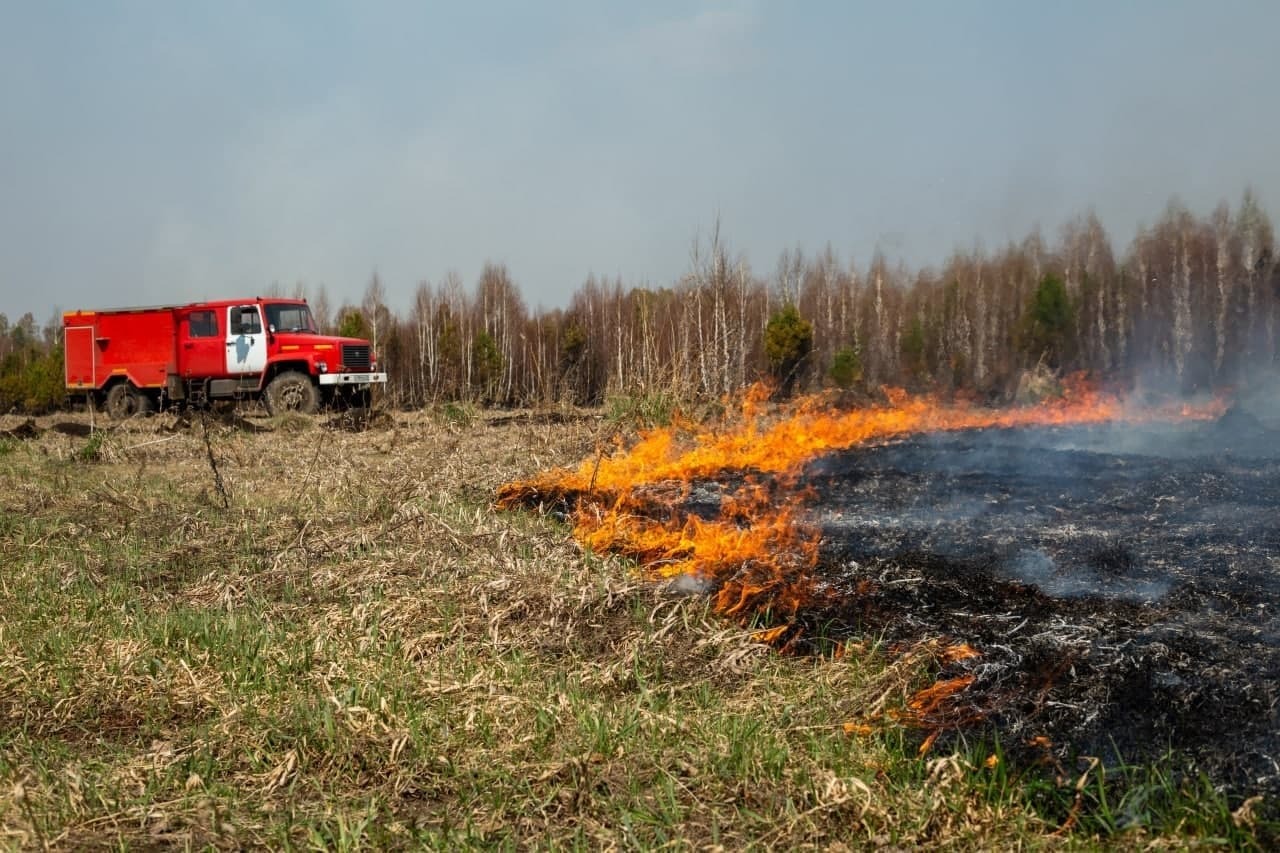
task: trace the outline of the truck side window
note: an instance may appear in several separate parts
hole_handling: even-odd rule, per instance
[[[234,335],[250,335],[262,333],[262,328],[258,312],[256,307],[232,308],[231,315],[231,324],[230,333]]]
[[[215,311],[210,310],[205,311],[194,311],[189,314],[189,337],[218,337],[218,331]]]

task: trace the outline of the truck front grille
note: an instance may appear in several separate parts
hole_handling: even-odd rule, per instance
[[[371,365],[370,350],[369,345],[361,345],[343,344],[342,349],[342,362],[348,371],[368,371]]]

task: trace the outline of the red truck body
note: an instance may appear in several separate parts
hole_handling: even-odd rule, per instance
[[[255,297],[250,299],[210,301],[171,306],[68,312],[64,313],[65,377],[67,390],[104,403],[112,417],[124,417],[171,402],[202,403],[218,398],[263,398],[273,413],[283,410],[314,411],[319,404],[342,397],[356,401],[366,396],[372,385],[386,382],[386,374],[377,371],[376,356],[367,340],[319,335],[305,300]]]

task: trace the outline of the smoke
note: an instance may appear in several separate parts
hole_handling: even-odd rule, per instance
[[[1272,371],[1254,378],[1244,390],[1237,397],[1237,408],[1242,412],[1256,419],[1258,426],[1271,430],[1280,430],[1280,375]]]
[[[665,590],[670,597],[696,597],[708,595],[714,590],[715,585],[713,581],[700,575],[688,574],[681,574],[667,584]]]
[[[1269,525],[1257,497],[1280,473],[1280,433],[1262,420],[1280,415],[1280,398],[1260,389],[1214,420],[1004,428],[931,433],[831,455],[812,463],[805,474],[818,496],[813,505],[830,552],[839,560],[946,560],[987,567],[993,577],[1030,586],[1052,598],[1091,598],[1140,604],[1159,602],[1195,571],[1233,571],[1229,549],[1218,545]]]
[[[1253,382],[1248,392],[1237,395],[1219,418],[1209,421],[1169,420],[1144,420],[1143,412],[1148,411],[1151,401],[1158,401],[1167,407],[1171,400],[1181,400],[1190,406],[1203,406],[1212,398],[1208,395],[1172,396],[1151,391],[1135,396],[1126,407],[1125,418],[1109,423],[1034,431],[1026,437],[1025,443],[1059,451],[1077,451],[1118,457],[1117,462],[1123,465],[1123,457],[1131,456],[1189,460],[1199,458],[1210,461],[1232,458],[1243,460],[1265,460],[1280,457],[1280,376],[1272,376],[1265,382]]]
[[[1084,563],[1060,565],[1048,554],[1037,547],[1020,553],[1005,566],[1011,576],[1051,597],[1072,598],[1088,596],[1106,599],[1139,603],[1151,603],[1163,598],[1172,589],[1168,579],[1146,580],[1129,576],[1128,572],[1107,576]],[[1094,560],[1107,563],[1112,555],[1104,551],[1094,555]],[[1133,569],[1132,562],[1123,558],[1112,568]],[[1116,552],[1124,557],[1126,552]]]

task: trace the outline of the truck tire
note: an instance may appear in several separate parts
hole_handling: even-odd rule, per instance
[[[130,383],[126,381],[113,385],[106,395],[105,408],[108,416],[115,420],[123,420],[133,416],[146,414],[153,410],[150,398]]]
[[[269,412],[274,416],[287,412],[298,412],[304,414],[313,414],[317,411],[319,395],[316,386],[308,375],[295,371],[285,371],[272,379],[265,390],[265,401]]]

